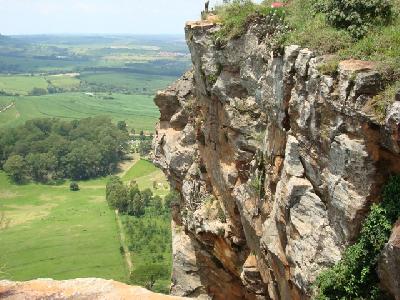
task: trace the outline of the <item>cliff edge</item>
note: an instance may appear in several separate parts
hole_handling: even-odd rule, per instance
[[[267,42],[259,37],[257,24],[250,25],[246,34],[223,45],[215,42],[214,33],[220,26],[208,22],[189,22],[186,27],[186,38],[192,57],[193,69],[164,91],[158,93],[154,101],[162,112],[154,142],[154,162],[162,168],[181,198],[173,207],[173,252],[174,258],[172,294],[204,299],[309,299],[312,295],[312,286],[319,273],[339,261],[346,247],[352,244],[359,235],[361,225],[371,205],[380,201],[381,188],[390,175],[400,173],[400,102],[394,102],[388,113],[384,123],[377,121],[367,108],[369,100],[381,90],[381,77],[373,62],[350,60],[340,62],[337,75],[324,75],[320,70],[327,58],[295,45],[285,47],[282,53],[272,52]],[[380,265],[382,280],[395,297],[399,297],[399,282],[389,275],[394,270],[392,261],[399,261],[398,240],[392,236]]]
[[[176,300],[185,298],[169,296],[153,293],[141,287],[131,286],[110,280],[90,278],[78,279],[62,281],[57,281],[49,279],[41,279],[25,282],[0,281],[0,299],[11,300],[26,300],[24,299],[35,300],[43,299],[74,300],[88,299],[95,300]]]

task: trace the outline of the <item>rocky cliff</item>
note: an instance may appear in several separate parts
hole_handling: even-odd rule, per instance
[[[358,236],[361,224],[372,203],[380,201],[380,192],[383,184],[391,174],[400,172],[400,102],[394,102],[384,122],[378,122],[370,112],[369,105],[371,98],[381,90],[381,76],[373,63],[353,60],[340,62],[337,74],[325,75],[319,71],[328,58],[315,55],[312,51],[293,45],[278,53],[271,50],[267,40],[260,38],[258,24],[251,25],[245,35],[224,45],[217,44],[212,36],[219,26],[208,22],[191,22],[186,25],[186,38],[192,57],[193,69],[166,90],[158,93],[155,101],[162,113],[154,141],[154,160],[166,173],[172,185],[180,194],[180,202],[173,205],[173,251],[174,259],[172,291],[174,295],[215,299],[309,299],[312,294],[312,284],[320,272],[340,260],[342,253]],[[385,282],[384,286],[394,294],[399,293],[399,282],[393,279],[392,272],[398,272],[395,262],[399,261],[398,235],[395,234],[386,248],[380,264],[380,273]]]

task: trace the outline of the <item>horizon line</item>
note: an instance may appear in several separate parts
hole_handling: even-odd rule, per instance
[[[4,36],[8,37],[15,36],[185,36],[184,32],[180,33],[65,33],[59,32],[61,33],[21,33],[5,34],[0,32],[0,36]]]

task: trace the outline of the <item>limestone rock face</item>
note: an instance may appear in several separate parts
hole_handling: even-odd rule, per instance
[[[89,278],[85,279],[78,279],[63,281],[56,281],[49,279],[42,279],[26,282],[20,282],[0,281],[0,299],[11,300],[39,300],[46,299],[69,300],[156,300],[177,300],[186,298],[169,296],[153,293],[143,288],[127,285],[110,280]]]
[[[341,62],[337,77],[320,74],[319,67],[326,59],[296,45],[287,47],[279,54],[271,52],[267,41],[259,38],[256,25],[252,25],[246,34],[222,46],[215,43],[213,33],[219,29],[219,25],[204,23],[187,23],[186,38],[192,57],[193,69],[165,91],[157,95],[156,102],[162,114],[154,140],[154,160],[166,173],[173,187],[180,193],[181,199],[173,209],[174,259],[172,293],[176,295],[217,299],[308,299],[312,297],[312,285],[319,273],[339,261],[345,248],[357,239],[362,223],[371,204],[379,200],[380,190],[389,176],[400,171],[400,112],[398,102],[390,109],[385,124],[379,123],[363,109],[380,88],[380,75],[373,63],[353,60]],[[386,262],[395,259],[393,249],[388,246]]]

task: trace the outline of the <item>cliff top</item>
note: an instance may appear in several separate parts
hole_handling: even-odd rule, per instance
[[[136,299],[145,300],[164,300],[185,299],[187,298],[176,297],[163,295],[151,292],[143,288],[135,286],[131,286],[110,280],[88,278],[86,279],[78,279],[62,281],[57,281],[50,279],[42,279],[26,282],[22,282],[0,281],[0,298],[10,300],[31,299],[29,300],[42,299],[61,299],[59,300],[74,299],[119,300],[123,300],[127,299],[132,300]]]

